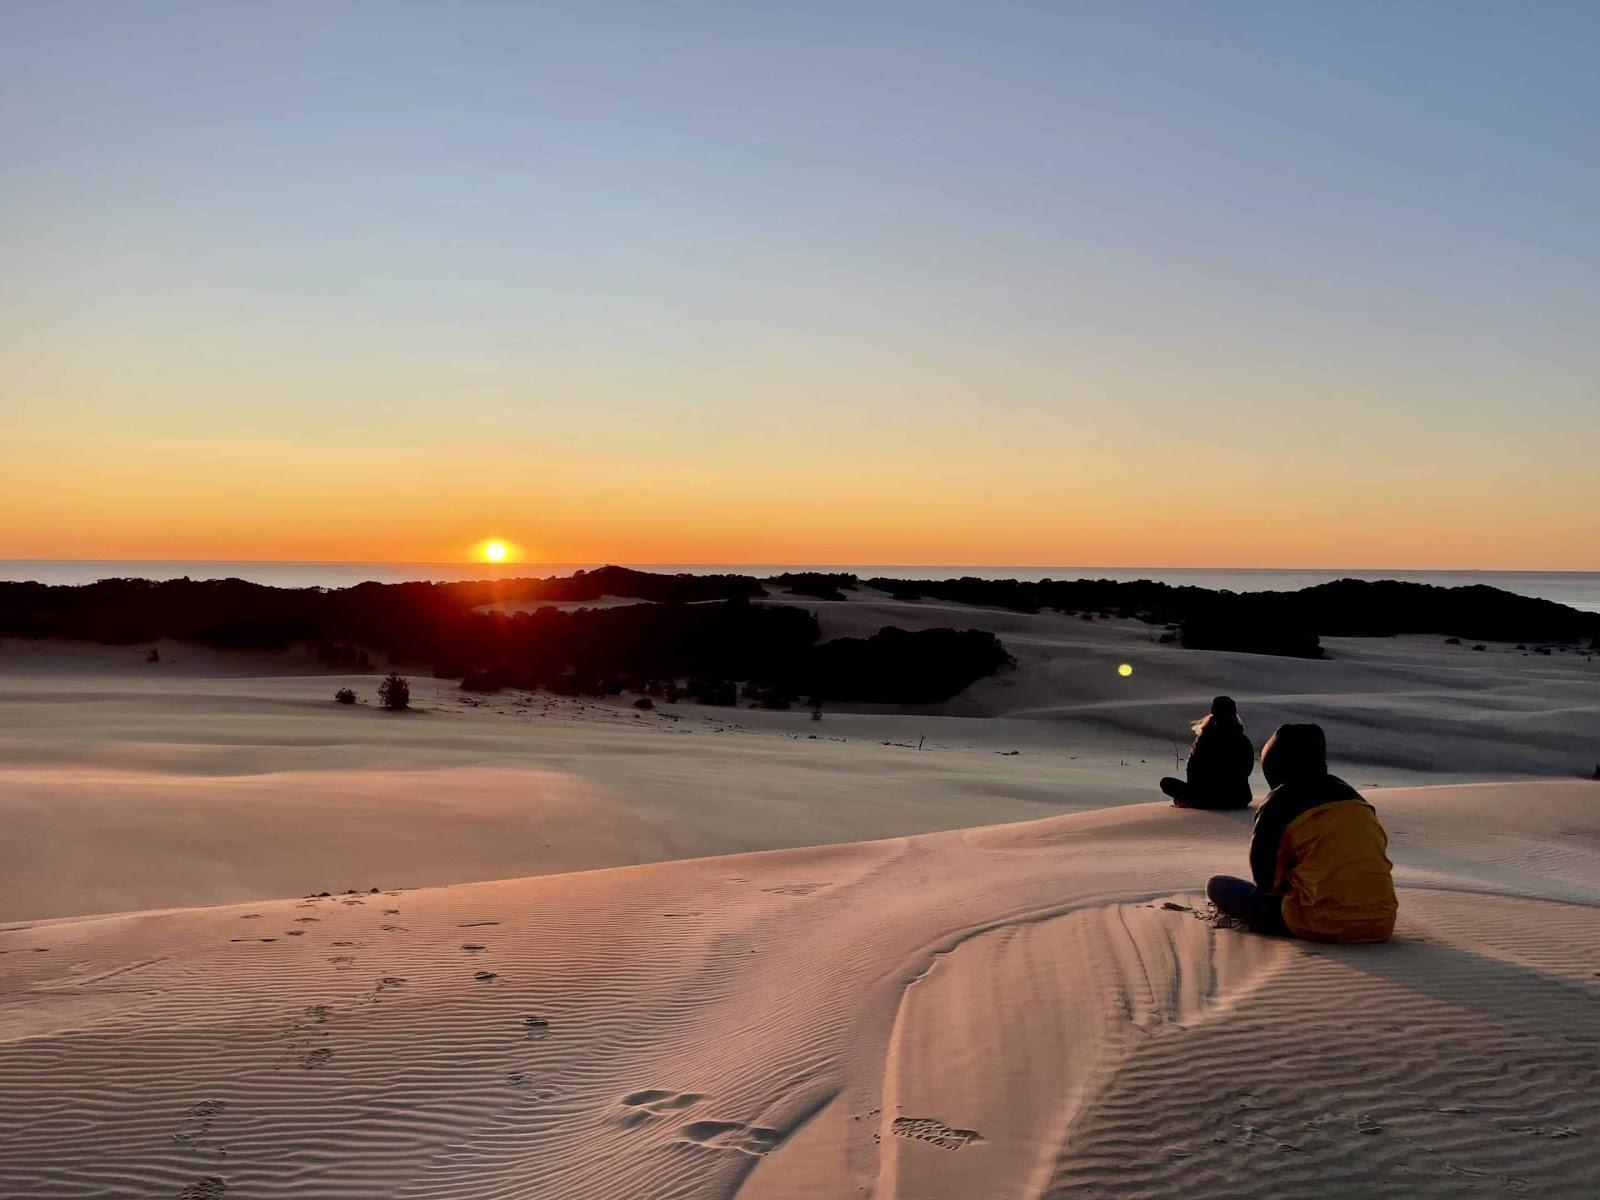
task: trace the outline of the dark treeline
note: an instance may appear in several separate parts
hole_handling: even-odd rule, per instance
[[[591,692],[617,680],[697,679],[706,695],[727,696],[735,680],[786,696],[915,703],[943,700],[1007,662],[1005,650],[991,634],[940,629],[911,634],[895,629],[820,644],[816,620],[801,609],[750,602],[768,593],[761,580],[741,575],[666,575],[607,567],[570,576],[442,583],[363,584],[343,589],[283,589],[232,580],[107,580],[79,587],[0,583],[0,636],[51,636],[130,645],[166,637],[226,648],[282,648],[305,643],[324,661],[365,667],[373,651],[484,687],[518,685]],[[1483,586],[1448,588],[1407,582],[1342,580],[1294,592],[1231,593],[1151,582],[988,580],[969,577],[943,580],[870,579],[865,584],[903,599],[929,598],[1027,612],[1050,609],[1087,616],[1117,615],[1168,627],[1185,647],[1318,657],[1321,636],[1432,633],[1473,640],[1566,644],[1600,639],[1600,615]],[[842,599],[862,584],[854,575],[800,572],[775,576],[766,583],[794,594]],[[594,600],[615,595],[649,602],[613,608],[506,613],[493,606]]]
[[[1448,635],[1465,639],[1531,643],[1575,643],[1600,638],[1600,615],[1482,585],[1448,588],[1405,581],[1339,580],[1293,592],[1236,593],[1147,581],[1076,580],[1027,582],[967,577],[947,580],[868,579],[867,585],[903,599],[931,598],[1029,613],[1052,609],[1067,613],[1119,616],[1177,628],[1179,640],[1185,647],[1320,657],[1320,636],[1390,636],[1407,633]]]
[[[546,687],[569,694],[609,692],[687,678],[690,692],[717,700],[735,695],[734,682],[759,685],[757,694],[772,704],[800,697],[918,704],[946,699],[1009,660],[994,635],[977,631],[885,629],[871,638],[821,642],[816,619],[801,608],[751,603],[766,590],[752,577],[661,575],[607,568],[564,578],[449,583],[363,584],[344,589],[283,589],[233,579],[215,581],[114,579],[77,587],[0,583],[0,636],[57,637],[130,645],[165,637],[233,649],[284,649],[304,643],[324,662],[361,665],[376,651],[400,662],[430,665],[439,677],[463,679],[469,688]],[[598,599],[602,595],[638,597],[649,603],[568,611],[550,607],[507,613],[490,605]]]
[[[859,581],[855,575],[846,573],[800,572],[785,572],[771,577],[766,581],[783,589],[787,593],[820,599],[840,601],[848,599],[843,591],[856,589]]]

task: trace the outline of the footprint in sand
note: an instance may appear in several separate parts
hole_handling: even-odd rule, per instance
[[[300,1059],[301,1065],[307,1069],[313,1069],[324,1066],[331,1060],[335,1052],[328,1048],[315,1048],[304,1053]]]
[[[308,916],[294,919],[296,923],[314,923],[319,921],[319,918]]]
[[[628,1094],[620,1099],[620,1104],[628,1110],[622,1117],[622,1124],[628,1128],[637,1127],[661,1115],[681,1111],[693,1106],[707,1097],[702,1093],[679,1093],[663,1089],[645,1089]]]
[[[226,1180],[220,1176],[210,1175],[184,1187],[178,1194],[178,1200],[221,1200],[226,1194]]]
[[[753,1156],[764,1155],[780,1145],[784,1136],[781,1131],[767,1127],[746,1125],[738,1122],[703,1120],[686,1125],[680,1130],[681,1144],[693,1144],[715,1149],[733,1150]]]
[[[461,950],[469,952],[480,952],[487,949],[486,945],[475,943],[462,943]]]
[[[487,982],[499,978],[498,974],[494,972],[481,970],[474,973],[474,980],[482,982]]]
[[[981,1142],[983,1137],[975,1130],[955,1128],[935,1119],[930,1118],[896,1117],[891,1124],[891,1132],[896,1136],[918,1140],[949,1150],[959,1150],[970,1144]]]
[[[484,920],[480,921],[462,923],[457,926],[460,928],[470,928],[492,926],[496,926],[501,923],[496,920]]]
[[[185,1111],[185,1119],[180,1129],[171,1135],[172,1141],[182,1144],[187,1144],[207,1135],[211,1132],[213,1119],[228,1108],[226,1102],[221,1100],[207,1099],[192,1104]]]
[[[813,882],[809,883],[787,883],[768,888],[762,889],[764,892],[777,894],[797,896],[808,896],[828,885],[822,883]]]

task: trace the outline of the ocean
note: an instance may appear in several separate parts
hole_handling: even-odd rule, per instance
[[[1147,579],[1169,583],[1235,591],[1293,590],[1341,578],[1405,580],[1448,587],[1482,584],[1591,611],[1600,611],[1600,572],[1410,571],[1386,570],[1096,567],[1092,566],[1014,567],[942,565],[625,564],[641,570],[698,574],[735,573],[764,577],[787,571],[849,571],[861,577],[944,578],[966,575],[1020,580],[1097,578],[1124,581]],[[234,577],[278,587],[345,587],[361,582],[445,581],[532,576],[565,575],[602,564],[518,563],[507,564],[445,563],[55,560],[0,560],[0,581],[36,581],[53,584],[79,584],[115,577],[216,579]]]

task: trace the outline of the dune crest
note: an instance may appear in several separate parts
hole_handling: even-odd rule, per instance
[[[883,1163],[876,1194],[885,1197],[1040,1194],[1079,1114],[1136,1043],[1196,1025],[1293,958],[1289,943],[1218,933],[1187,904],[1176,901],[1092,908],[984,933],[959,946],[908,988],[896,1024],[885,1083]],[[970,1148],[973,1152],[955,1157],[931,1151]]]

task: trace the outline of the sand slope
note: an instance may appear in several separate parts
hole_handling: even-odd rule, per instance
[[[1592,1196],[1600,1186],[1600,870],[1600,786],[1580,782],[1402,790],[1372,796],[1391,827],[1403,891],[1401,936],[1384,948],[1315,947],[1214,930],[1183,909],[1206,873],[1243,867],[1245,818],[1139,805],[973,830],[460,886],[14,925],[0,933],[0,1193],[9,1196],[489,1197],[1010,1198],[1041,1196]]]
[[[819,724],[806,714],[677,705],[639,714],[624,697],[594,703],[507,692],[479,701],[447,682],[416,679],[417,712],[398,716],[332,704],[333,690],[347,684],[371,699],[376,677],[322,674],[307,655],[230,654],[165,642],[157,665],[144,662],[144,648],[7,640],[0,648],[0,828],[0,921],[251,899],[349,887],[430,885],[944,830],[1148,800],[1188,742],[1188,724],[1219,690],[1235,694],[1257,743],[1281,720],[1320,720],[1328,729],[1336,768],[1360,786],[1589,774],[1600,754],[1600,661],[1580,654],[1524,655],[1499,645],[1482,652],[1432,639],[1343,639],[1325,662],[1189,651],[1153,642],[1158,631],[1139,623],[890,601],[866,589],[846,603],[776,598],[816,610],[828,636],[869,633],[882,625],[987,627],[1002,637],[1020,664],[943,705],[908,712],[833,705]]]

